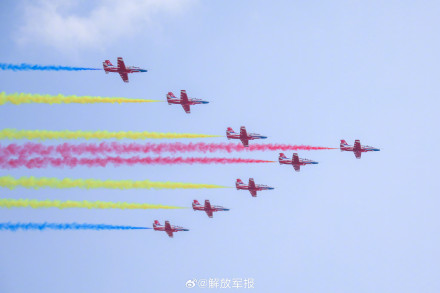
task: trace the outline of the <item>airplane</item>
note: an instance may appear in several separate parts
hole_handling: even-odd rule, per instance
[[[260,184],[255,184],[255,182],[253,178],[250,178],[249,181],[248,185],[245,185],[242,181],[241,179],[237,179],[236,182],[236,189],[239,190],[249,190],[252,196],[255,197],[257,196],[257,191],[268,190],[272,190],[275,188],[266,185]]]
[[[184,231],[188,231],[190,230],[179,226],[170,225],[169,221],[165,221],[165,225],[161,225],[158,220],[155,220],[153,224],[153,229],[156,231],[165,231],[171,239],[172,237],[173,239],[173,232]]]
[[[174,104],[178,104],[182,105],[183,108],[187,114],[190,114],[190,107],[191,105],[202,104],[207,104],[210,102],[199,99],[192,98],[188,98],[188,97],[185,90],[181,90],[181,92],[180,99],[175,97],[173,93],[169,92],[167,95],[167,101],[169,105]]]
[[[283,153],[280,153],[279,156],[279,163],[282,164],[286,164],[293,165],[295,171],[299,172],[300,171],[300,167],[301,165],[314,164],[318,164],[318,162],[312,160],[301,158],[299,158],[297,153],[294,153],[292,158],[291,160],[286,157]]]
[[[228,211],[230,210],[221,206],[213,205],[211,205],[209,200],[205,200],[205,202],[204,206],[200,204],[197,200],[194,200],[192,204],[193,210],[196,211],[196,210],[201,211],[205,211],[209,218],[213,218],[213,212],[222,211]]]
[[[259,134],[253,133],[247,134],[246,128],[243,126],[241,126],[239,135],[238,133],[237,133],[230,127],[227,128],[226,135],[228,139],[240,139],[244,147],[248,147],[249,145],[249,140],[262,139],[266,139],[267,137],[268,136],[263,136]]]
[[[122,57],[118,57],[117,60],[118,65],[114,66],[109,60],[105,60],[103,63],[103,67],[106,74],[110,72],[118,72],[124,82],[127,83],[129,82],[128,77],[128,73],[143,72],[148,72],[146,71],[148,70],[139,68],[140,67],[130,66],[126,67]]]
[[[356,158],[358,159],[362,158],[361,157],[362,152],[379,151],[380,151],[380,149],[369,146],[363,146],[360,144],[360,140],[355,140],[354,146],[349,146],[345,140],[341,140],[340,146],[340,150],[343,151],[350,151],[354,152]]]

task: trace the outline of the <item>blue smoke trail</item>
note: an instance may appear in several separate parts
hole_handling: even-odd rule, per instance
[[[101,224],[90,224],[82,223],[84,224],[74,223],[14,223],[9,222],[5,223],[0,223],[0,230],[7,230],[11,231],[24,230],[40,230],[40,231],[48,229],[57,230],[133,230],[146,229],[150,229],[152,228],[142,227],[124,226]]]
[[[73,71],[94,70],[103,70],[99,68],[74,67],[67,66],[45,65],[35,65],[23,63],[21,64],[16,64],[0,63],[0,70],[26,71],[32,70],[51,71]]]

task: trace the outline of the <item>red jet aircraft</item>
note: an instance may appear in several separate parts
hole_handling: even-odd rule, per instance
[[[349,146],[345,140],[341,140],[340,146],[340,150],[343,151],[350,151],[354,152],[356,158],[358,159],[362,158],[361,157],[362,152],[379,151],[380,151],[380,149],[369,146],[363,146],[360,144],[360,140],[355,140],[354,146]]]
[[[207,104],[210,102],[199,99],[192,98],[188,98],[188,97],[185,90],[181,90],[181,92],[180,99],[175,97],[173,93],[169,92],[167,95],[167,101],[169,105],[174,104],[178,104],[182,105],[183,108],[187,114],[190,114],[190,107],[191,105],[202,104]]]
[[[184,231],[188,231],[190,230],[179,226],[170,225],[169,221],[165,221],[165,225],[163,226],[160,224],[158,220],[155,220],[153,224],[153,229],[156,231],[165,231],[171,239],[172,237],[173,239],[173,232]]]
[[[280,164],[284,164],[293,165],[295,171],[299,172],[300,171],[300,167],[301,165],[314,164],[318,164],[318,162],[307,159],[299,158],[297,153],[294,153],[292,158],[291,160],[286,157],[283,153],[280,153],[279,156],[279,162]]]
[[[248,185],[245,185],[242,181],[241,179],[237,179],[236,182],[236,189],[239,190],[249,190],[252,196],[255,197],[257,196],[257,191],[268,190],[272,190],[275,188],[266,185],[260,184],[256,185],[254,179],[250,177]]]
[[[262,139],[266,139],[267,137],[259,134],[253,133],[247,134],[246,128],[243,126],[241,126],[239,134],[235,132],[234,131],[231,127],[228,127],[226,133],[228,139],[240,139],[244,147],[248,147],[249,145],[249,140]]]
[[[193,210],[196,211],[205,211],[209,218],[213,218],[213,212],[222,211],[228,211],[230,210],[221,206],[211,205],[209,200],[205,200],[205,202],[204,206],[200,204],[197,200],[194,200],[192,204]]]
[[[105,60],[103,63],[104,72],[105,71],[107,75],[110,72],[118,72],[124,82],[127,83],[129,82],[128,77],[128,73],[143,72],[148,72],[146,71],[148,70],[139,68],[140,67],[130,66],[126,67],[122,57],[118,57],[117,59],[118,65],[116,66],[112,65],[112,64],[109,60]]]

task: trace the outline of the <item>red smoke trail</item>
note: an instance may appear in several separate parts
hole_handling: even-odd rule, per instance
[[[151,153],[160,154],[165,152],[174,153],[197,152],[205,153],[220,152],[228,152],[226,153],[249,151],[273,151],[322,150],[335,149],[333,148],[303,145],[275,144],[253,144],[246,148],[240,143],[171,143],[161,143],[157,144],[149,143],[142,144],[136,143],[103,142],[101,143],[87,143],[77,144],[65,143],[53,146],[48,146],[37,143],[27,143],[23,145],[11,144],[4,146],[0,146],[0,154],[4,156],[18,156],[39,155],[44,156],[58,154],[65,156],[89,154],[96,155],[110,153],[122,154],[141,153]]]
[[[126,158],[116,157],[94,158],[85,158],[65,157],[61,158],[43,157],[28,159],[21,157],[17,159],[9,159],[4,157],[0,157],[0,167],[7,169],[23,167],[31,169],[35,168],[56,167],[69,167],[71,168],[79,166],[96,167],[105,167],[108,165],[112,165],[116,166],[125,165],[131,166],[136,165],[164,165],[187,164],[217,164],[258,163],[270,163],[275,161],[235,158],[200,158],[166,157],[142,157],[144,158],[136,157]]]

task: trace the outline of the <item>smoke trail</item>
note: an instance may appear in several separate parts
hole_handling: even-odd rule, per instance
[[[271,163],[275,161],[253,159],[231,158],[207,158],[189,157],[185,158],[181,157],[138,157],[124,158],[117,156],[119,157],[91,158],[84,158],[68,157],[58,158],[46,157],[27,159],[26,158],[10,159],[0,158],[0,168],[4,168],[9,169],[14,168],[25,167],[29,169],[51,167],[69,167],[71,168],[79,166],[96,167],[105,167],[110,164],[116,166],[126,165],[130,166],[139,165],[158,165],[195,164],[216,164],[265,163]]]
[[[101,188],[125,190],[130,189],[202,189],[227,188],[224,186],[209,184],[186,183],[176,182],[161,182],[146,180],[137,181],[131,180],[108,180],[86,179],[74,179],[66,178],[62,179],[46,177],[27,177],[15,178],[11,176],[0,177],[0,187],[5,187],[11,189],[18,187],[31,188],[36,189],[48,187],[62,189],[67,188],[71,188],[94,189]]]
[[[147,227],[122,226],[118,225],[99,224],[75,223],[14,223],[8,222],[6,223],[0,223],[0,230],[7,230],[11,231],[24,230],[40,230],[40,231],[49,229],[54,230],[97,230],[95,231],[104,230],[135,230],[152,229]]]
[[[120,103],[140,103],[161,102],[157,100],[139,99],[133,99],[118,97],[110,97],[88,96],[77,96],[73,95],[69,96],[60,95],[49,95],[29,94],[23,93],[7,94],[4,92],[0,92],[0,105],[3,105],[7,103],[11,103],[15,105],[34,103],[55,104],[59,104],[64,103],[68,104],[73,103],[83,104],[106,103]]]
[[[66,66],[48,65],[38,65],[22,63],[20,64],[16,64],[0,63],[0,70],[26,71],[34,70],[45,71],[75,71],[96,70],[103,70],[99,68],[75,67]]]
[[[185,209],[185,207],[169,206],[165,205],[141,203],[114,202],[94,201],[93,202],[84,200],[85,201],[74,201],[44,200],[15,199],[14,199],[0,199],[0,207],[11,208],[23,208],[30,207],[35,209],[42,208],[56,208],[60,209],[71,208],[103,209],[120,209],[125,210],[140,209],[144,210],[149,209]]]
[[[143,153],[151,153],[160,154],[165,152],[174,153],[197,152],[205,153],[222,152],[232,153],[232,152],[255,151],[278,151],[317,150],[328,150],[333,148],[315,146],[301,145],[275,144],[255,144],[245,148],[242,144],[228,143],[190,143],[186,144],[178,142],[176,143],[161,143],[157,144],[149,143],[142,144],[136,143],[103,142],[98,144],[92,143],[87,143],[75,144],[65,143],[54,146],[48,146],[37,143],[27,143],[23,145],[11,144],[4,146],[0,146],[0,155],[7,156],[20,156],[39,155],[44,156],[58,154],[65,156],[89,154],[96,155],[110,153],[122,154]]]
[[[2,129],[0,132],[0,139],[42,139],[40,140],[49,139],[110,139],[114,138],[119,139],[169,139],[192,138],[222,137],[219,135],[191,134],[185,133],[171,133],[149,132],[143,131],[145,132],[121,131],[117,132],[101,131],[71,131],[67,130],[61,131],[33,130]]]

